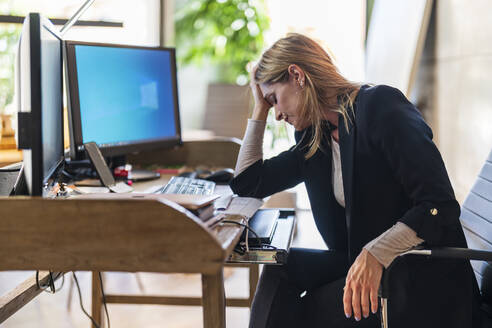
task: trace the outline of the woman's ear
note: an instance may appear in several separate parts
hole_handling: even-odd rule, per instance
[[[302,88],[303,88],[305,81],[305,75],[303,71],[299,66],[295,64],[291,64],[288,68],[289,78],[291,78],[293,82]]]

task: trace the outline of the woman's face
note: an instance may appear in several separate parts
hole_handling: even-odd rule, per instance
[[[308,124],[299,116],[301,101],[301,89],[294,77],[290,76],[288,82],[269,84],[260,84],[260,88],[265,100],[275,109],[275,116],[277,120],[283,120],[292,125],[293,125],[296,130],[302,130],[307,127]]]

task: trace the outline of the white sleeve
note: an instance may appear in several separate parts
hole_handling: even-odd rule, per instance
[[[364,246],[364,248],[370,253],[387,269],[389,266],[396,257],[425,241],[418,237],[415,231],[402,222],[397,222],[394,226],[387,230]]]
[[[266,121],[249,119],[246,130],[238,156],[234,176],[238,175],[251,165],[257,161],[263,158],[263,143],[264,133],[266,125]]]

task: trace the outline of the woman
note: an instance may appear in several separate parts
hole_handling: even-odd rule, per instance
[[[415,107],[396,89],[386,86],[368,86],[350,82],[339,73],[328,54],[314,41],[300,34],[291,34],[277,42],[265,52],[252,73],[251,87],[255,98],[255,107],[240,150],[235,177],[231,183],[232,190],[241,196],[264,197],[304,182],[307,189],[315,222],[329,250],[292,249],[285,266],[265,266],[252,307],[250,327],[379,327],[377,294],[383,269],[389,266],[399,254],[417,245],[467,247],[459,220],[460,208],[456,200],[440,154],[432,141],[432,133]],[[408,256],[399,260],[398,277],[392,285],[389,307],[389,320],[393,327],[471,327],[478,288],[468,261],[436,260]],[[262,160],[262,143],[267,113],[273,106],[277,120],[284,120],[295,127],[296,146],[268,160]]]

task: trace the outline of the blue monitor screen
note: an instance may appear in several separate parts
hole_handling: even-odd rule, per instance
[[[114,47],[83,45],[75,45],[75,51],[81,123],[82,139],[83,143],[94,141],[101,147],[120,145],[170,138],[176,136],[175,103],[174,97],[175,93],[171,52],[164,49],[150,49]]]

